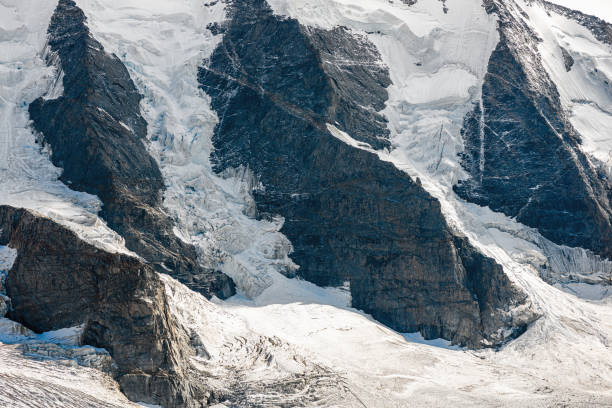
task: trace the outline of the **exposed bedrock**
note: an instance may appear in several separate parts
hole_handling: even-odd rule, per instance
[[[72,0],[60,0],[48,29],[50,55],[49,62],[58,64],[63,76],[63,96],[52,100],[41,98],[31,104],[29,110],[35,129],[43,135],[44,142],[51,146],[53,164],[64,169],[61,179],[73,189],[97,195],[103,203],[101,215],[111,227],[125,238],[127,247],[149,261],[157,271],[170,274],[189,286],[210,297],[213,293],[223,298],[234,294],[234,285],[230,278],[218,271],[204,269],[199,265],[194,247],[181,241],[173,232],[173,222],[162,209],[163,178],[155,160],[149,155],[145,146],[147,125],[140,112],[141,98],[125,67],[116,56],[107,54],[100,43],[92,37],[86,25],[86,17]]]
[[[275,16],[264,0],[234,1],[230,11],[231,20],[216,29],[224,33],[222,42],[200,70],[199,79],[202,89],[211,96],[213,108],[220,117],[213,139],[215,150],[212,157],[216,172],[243,166],[254,171],[261,183],[253,192],[261,218],[279,213],[285,220],[282,231],[293,243],[292,259],[301,266],[296,274],[319,285],[340,285],[349,280],[354,307],[372,314],[375,318],[401,332],[419,331],[427,338],[441,337],[473,347],[498,345],[508,338],[520,334],[535,317],[527,297],[511,283],[500,266],[474,249],[467,240],[451,232],[441,212],[440,204],[406,174],[369,152],[348,145],[333,136],[325,125],[331,122],[360,141],[384,147],[387,134],[383,119],[377,119],[387,97],[385,88],[391,82],[375,48],[365,39],[342,27],[328,31],[303,27],[296,20]]]
[[[179,327],[170,311],[163,283],[152,267],[133,257],[105,252],[79,239],[76,234],[48,219],[36,215],[26,210],[0,205],[0,245],[7,245],[16,250],[18,255],[6,279],[6,289],[12,303],[9,317],[38,332],[53,330],[85,324],[82,343],[107,349],[118,366],[117,380],[123,392],[131,399],[169,407],[198,406],[195,402],[207,399],[206,391],[187,380],[189,369],[186,361],[192,352],[185,333]]]
[[[583,247],[608,258],[612,258],[612,210],[610,200],[611,189],[610,181],[603,172],[598,170],[579,148],[580,136],[572,126],[562,106],[557,88],[547,74],[537,50],[537,37],[529,27],[506,9],[507,3],[487,1],[488,11],[497,13],[500,17],[499,29],[500,41],[490,58],[482,90],[482,101],[465,119],[463,133],[465,148],[461,163],[472,176],[455,186],[455,191],[463,198],[516,218],[519,222],[538,229],[541,234],[555,243],[575,247]]]

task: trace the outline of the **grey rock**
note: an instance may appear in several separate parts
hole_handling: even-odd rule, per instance
[[[101,215],[113,229],[125,238],[127,247],[149,261],[158,272],[170,274],[189,286],[209,297],[215,295],[225,298],[235,293],[234,285],[230,278],[218,271],[200,267],[194,246],[183,243],[173,232],[173,222],[162,209],[163,178],[155,160],[148,153],[145,145],[147,124],[140,114],[140,102],[142,98],[131,79],[127,70],[118,58],[105,52],[101,44],[93,38],[86,25],[86,17],[72,0],[60,0],[50,23],[48,31],[50,49],[59,59],[63,77],[64,94],[56,100],[37,99],[28,108],[35,128],[43,135],[43,141],[51,147],[53,164],[63,169],[61,179],[73,189],[97,195],[103,203]]]
[[[117,379],[123,392],[131,399],[171,407],[196,407],[207,392],[201,384],[195,387],[190,380],[187,359],[193,352],[188,343],[188,337],[178,326],[170,311],[163,283],[152,267],[133,257],[105,252],[81,240],[72,232],[48,219],[36,215],[26,210],[0,205],[0,245],[9,245],[18,251],[18,256],[8,275],[6,285],[13,307],[9,314],[10,318],[39,333],[84,324],[83,344],[106,349],[117,364]]]
[[[215,130],[213,161],[217,172],[242,166],[253,170],[264,187],[253,190],[260,218],[281,214],[285,220],[281,231],[290,239],[294,248],[292,259],[300,266],[297,275],[323,286],[339,286],[349,280],[353,305],[400,332],[420,332],[427,338],[443,337],[456,343],[477,347],[499,345],[508,338],[518,335],[537,317],[530,308],[526,295],[512,284],[497,263],[481,254],[465,239],[452,232],[441,213],[440,204],[406,174],[369,152],[349,146],[333,136],[325,126],[338,116],[329,113],[343,111],[343,118],[363,118],[361,101],[370,101],[371,117],[375,118],[387,98],[382,89],[389,81],[372,45],[343,28],[326,31],[303,27],[294,19],[275,16],[264,0],[233,1],[229,11],[232,18],[221,27],[225,37],[199,72],[201,88],[211,96],[213,109],[229,120],[221,120]],[[386,133],[376,131],[383,122],[365,123],[360,120],[338,120],[337,126],[364,142],[383,141]],[[325,59],[334,58],[328,49],[331,45],[350,61],[371,61],[344,76],[328,66]],[[525,312],[513,314],[520,307]]]

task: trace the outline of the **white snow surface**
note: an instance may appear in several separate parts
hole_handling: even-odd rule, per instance
[[[357,310],[348,307],[346,294],[336,289],[320,288],[314,291],[310,284],[302,281],[287,281],[267,288],[267,299],[250,300],[237,296],[225,302],[211,302],[167,276],[163,276],[173,312],[181,324],[204,344],[208,358],[196,357],[193,361],[214,378],[223,378],[224,384],[231,384],[236,375],[245,384],[268,387],[271,381],[282,381],[291,373],[304,376],[308,384],[316,364],[319,381],[310,385],[319,389],[328,402],[317,406],[403,407],[409,406],[446,407],[551,407],[565,404],[572,407],[605,406],[612,404],[612,362],[608,356],[612,335],[612,310],[608,305],[588,303],[544,284],[540,295],[555,299],[550,311],[566,325],[561,332],[553,319],[541,319],[525,334],[498,352],[487,350],[475,352],[452,346],[443,340],[425,341],[417,334],[398,334]],[[339,390],[330,387],[328,381],[335,379],[346,388]],[[345,401],[333,399],[334,392],[344,393]],[[267,355],[268,364],[261,364],[261,354]],[[288,393],[288,402],[297,396]],[[317,404],[297,404],[301,406],[313,406]]]
[[[56,361],[48,359],[35,359],[24,357],[19,345],[0,344],[0,391],[0,406],[15,408],[137,408],[140,406],[130,402],[120,391],[119,386],[111,378],[97,370],[78,366],[71,361]]]
[[[51,0],[0,0],[0,121],[2,125],[0,129],[0,204],[29,209],[50,218],[74,231],[84,240],[110,252],[130,253],[125,248],[123,239],[107,227],[105,223],[97,217],[101,203],[97,197],[88,194],[73,191],[57,179],[62,172],[51,163],[48,151],[42,152],[29,124],[28,105],[41,95],[50,98],[58,97],[63,91],[61,85],[61,75],[56,68],[47,66],[45,59],[47,52],[46,46],[48,24],[58,1]]]

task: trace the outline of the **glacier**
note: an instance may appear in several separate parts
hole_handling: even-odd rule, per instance
[[[142,108],[149,125],[149,150],[159,164],[167,184],[163,205],[178,224],[174,234],[199,248],[200,260],[220,269],[233,278],[240,294],[226,301],[209,301],[167,276],[163,277],[175,317],[205,346],[194,359],[203,371],[212,371],[220,386],[228,379],[249,385],[246,403],[315,403],[291,393],[272,399],[261,391],[276,381],[285,381],[293,375],[318,376],[323,379],[323,404],[339,406],[479,406],[612,405],[612,362],[608,354],[612,335],[612,292],[598,283],[612,272],[612,264],[582,249],[557,246],[533,230],[501,214],[458,199],[451,188],[464,174],[456,155],[463,150],[460,132],[465,115],[478,100],[489,57],[498,42],[495,16],[487,15],[477,0],[447,1],[447,14],[439,1],[420,0],[413,6],[382,0],[269,0],[276,13],[297,18],[302,24],[325,28],[342,25],[367,36],[378,48],[391,72],[390,100],[383,114],[389,119],[393,149],[377,151],[328,124],[334,135],[354,147],[372,151],[417,179],[441,204],[448,221],[484,253],[496,259],[515,283],[524,288],[543,315],[526,333],[498,351],[449,348],[443,341],[422,341],[417,334],[398,334],[351,307],[348,288],[322,288],[281,274],[299,268],[290,260],[291,242],[279,232],[283,219],[254,220],[251,187],[259,183],[248,169],[217,177],[210,166],[211,138],[218,119],[196,81],[197,68],[220,41],[206,27],[225,18],[222,1],[208,6],[199,1],[78,0],[97,39],[124,62],[144,98]],[[108,251],[129,253],[118,236],[97,217],[101,205],[97,197],[73,191],[57,180],[61,170],[53,166],[28,126],[27,104],[41,95],[58,96],[61,73],[45,65],[45,32],[55,1],[0,0],[0,67],[8,81],[0,85],[0,110],[6,129],[0,131],[0,203],[30,208],[76,231],[82,239]],[[557,15],[548,16],[542,7],[516,0],[543,41],[540,47],[548,72],[558,86],[573,123],[584,137],[583,150],[611,170],[611,92],[604,92],[590,73],[595,67],[607,78],[612,78],[610,51],[583,27]],[[80,399],[92,406],[138,406],[126,400],[110,378],[92,369],[52,360],[26,359],[15,345],[0,344],[0,383],[4,388],[0,401],[15,406],[77,406]],[[9,269],[15,252],[0,246],[0,269]],[[570,73],[565,70],[560,43],[577,61]],[[546,277],[538,267],[547,261],[551,265]],[[560,4],[578,8],[573,0],[556,0]],[[42,335],[55,340],[62,332]]]

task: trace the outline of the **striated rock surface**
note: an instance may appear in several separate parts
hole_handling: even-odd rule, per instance
[[[389,76],[373,46],[343,27],[328,31],[303,27],[295,19],[275,17],[264,0],[236,0],[230,8],[231,20],[217,30],[224,33],[223,40],[199,73],[201,88],[209,94],[220,119],[213,138],[215,149],[212,157],[217,173],[241,166],[251,168],[261,183],[253,192],[260,217],[281,214],[285,220],[282,231],[291,241],[294,248],[292,258],[299,266],[298,275],[322,286],[350,283],[353,306],[372,314],[375,318],[401,332],[419,331],[427,338],[441,337],[475,347],[498,345],[508,338],[520,334],[535,317],[526,296],[511,283],[500,266],[474,249],[466,239],[455,235],[449,228],[441,212],[440,204],[406,174],[371,153],[348,145],[331,134],[325,123],[332,123],[358,140],[380,148],[387,145],[383,119],[378,112],[384,105]],[[350,61],[369,61],[354,68]]]
[[[455,185],[455,191],[463,198],[516,218],[519,222],[538,229],[541,234],[555,243],[575,247],[582,247],[608,258],[612,258],[612,208],[610,200],[612,190],[610,180],[592,164],[579,147],[580,136],[571,124],[561,104],[558,90],[548,75],[537,52],[538,36],[509,10],[511,3],[492,0],[486,2],[487,10],[500,16],[499,30],[500,42],[491,56],[482,90],[482,101],[465,119],[463,132],[465,151],[462,155],[462,164],[472,177]]]
[[[170,311],[164,287],[159,277],[152,267],[135,258],[120,254],[107,253],[81,240],[72,232],[48,219],[40,217],[26,210],[0,205],[0,245],[7,245],[17,250],[18,256],[7,277],[6,288],[13,305],[8,317],[38,332],[54,330],[84,324],[83,343],[108,350],[117,365],[117,379],[124,393],[132,400],[167,406],[198,406],[198,401],[206,400],[207,395],[201,386],[193,386],[188,379],[189,367],[185,361],[192,352],[186,335],[178,326]]]
[[[147,151],[145,147],[147,124],[140,114],[141,98],[125,67],[116,56],[107,54],[100,43],[92,37],[86,25],[86,17],[72,0],[60,0],[49,26],[50,63],[58,64],[63,76],[63,96],[52,100],[40,98],[30,105],[29,110],[36,130],[42,133],[44,142],[51,146],[53,163],[63,169],[62,180],[74,189],[97,195],[103,203],[102,216],[112,228],[125,238],[127,247],[149,261],[158,272],[167,273],[209,297],[214,294],[224,299],[235,292],[232,280],[220,272],[200,267],[194,247],[181,241],[173,232],[173,223],[162,208],[163,179],[157,164]]]

